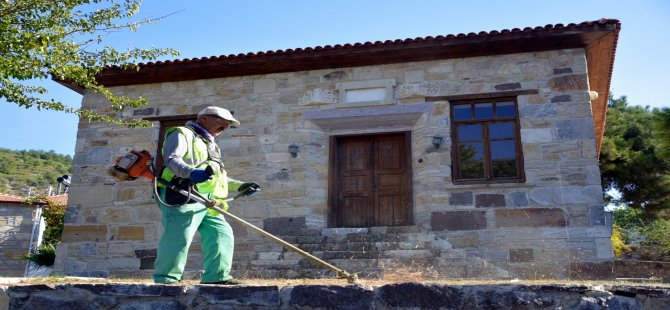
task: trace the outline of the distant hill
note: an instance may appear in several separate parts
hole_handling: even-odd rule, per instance
[[[71,172],[73,164],[71,156],[58,154],[53,151],[31,150],[16,151],[0,148],[0,193],[16,195],[27,197],[30,194],[42,193],[47,194],[50,185],[55,192],[58,187],[57,178],[66,175],[71,175]]]

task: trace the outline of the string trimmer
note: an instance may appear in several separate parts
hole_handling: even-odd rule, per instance
[[[356,274],[349,273],[283,240],[252,224],[239,217],[228,212],[219,207],[220,203],[203,196],[191,187],[185,188],[162,179],[154,175],[152,168],[153,157],[147,150],[139,151],[133,150],[124,156],[116,159],[116,165],[110,168],[107,172],[120,181],[133,180],[141,176],[154,181],[154,187],[159,183],[189,198],[201,203],[207,207],[220,213],[226,217],[234,220],[255,231],[261,235],[302,256],[308,259],[314,263],[329,269],[335,273],[338,279],[347,279],[348,283],[355,283],[358,278]],[[244,191],[237,194],[236,196],[225,199],[226,202],[232,201],[248,194],[248,191],[256,191],[257,189],[248,188]]]

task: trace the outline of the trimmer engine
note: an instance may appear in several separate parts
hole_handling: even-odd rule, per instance
[[[155,177],[151,169],[153,160],[153,158],[149,152],[145,150],[140,151],[132,150],[123,157],[118,157],[114,166],[109,168],[108,173],[116,179],[120,181],[134,180],[141,176],[151,180]]]

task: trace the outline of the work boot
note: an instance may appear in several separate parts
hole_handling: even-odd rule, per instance
[[[229,279],[231,280],[215,282],[203,283],[201,284],[216,285],[239,285],[243,284],[243,282],[235,279]]]

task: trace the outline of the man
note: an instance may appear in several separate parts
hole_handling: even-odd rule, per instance
[[[159,242],[155,264],[154,282],[159,283],[172,283],[181,281],[188,254],[188,249],[196,232],[200,232],[204,273],[201,279],[201,283],[220,284],[240,284],[229,275],[232,263],[234,243],[233,231],[222,215],[213,210],[209,210],[203,205],[165,187],[160,187],[157,203],[162,213],[162,224],[164,231]],[[229,190],[244,192],[251,194],[260,188],[256,183],[246,183],[228,178],[222,162],[219,148],[215,142],[215,138],[231,125],[240,126],[238,122],[227,109],[211,106],[199,111],[196,122],[190,121],[184,126],[172,128],[167,131],[163,148],[164,168],[161,178],[176,184],[193,183],[200,194],[220,202],[220,207],[227,211],[228,206],[223,199],[227,198]]]

